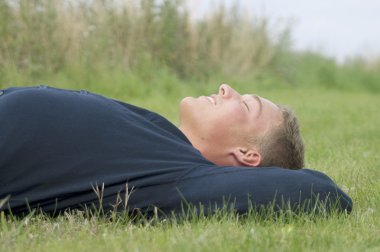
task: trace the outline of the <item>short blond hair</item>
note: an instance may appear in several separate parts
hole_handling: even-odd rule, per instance
[[[278,166],[289,169],[300,169],[304,167],[304,143],[300,133],[298,121],[292,109],[284,105],[277,105],[280,109],[283,121],[279,126],[274,127],[270,132],[260,139],[251,139],[250,142],[259,148],[262,158],[260,165],[264,167],[271,166]]]

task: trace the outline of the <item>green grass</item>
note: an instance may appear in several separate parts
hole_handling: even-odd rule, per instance
[[[285,214],[279,217],[270,216],[266,218],[261,218],[254,214],[243,217],[238,217],[228,212],[209,218],[169,218],[165,220],[142,220],[133,222],[123,215],[111,219],[97,216],[90,217],[76,213],[66,214],[54,219],[39,215],[34,215],[21,219],[2,218],[0,224],[0,251],[23,251],[27,250],[42,251],[123,251],[245,251],[249,250],[262,251],[380,251],[380,168],[380,158],[378,154],[380,147],[380,119],[378,111],[380,104],[380,95],[366,92],[350,92],[326,91],[319,89],[307,91],[303,89],[283,90],[270,90],[255,91],[277,102],[291,105],[298,114],[307,147],[306,158],[308,167],[325,172],[353,198],[355,210],[349,215],[334,215],[330,218],[311,216],[289,216]],[[159,89],[151,91],[146,97],[133,97],[140,106],[147,107],[166,116],[176,124],[179,96],[187,92],[196,95],[216,89],[217,85],[193,87],[192,91],[183,89],[180,82],[165,96]],[[99,90],[103,89],[103,94],[128,101],[128,84],[125,84],[124,92],[118,92],[99,86],[92,89]],[[238,89],[242,91],[252,91],[256,87],[237,84]]]
[[[37,251],[102,251],[106,250],[113,251],[243,251],[251,250],[258,251],[305,251],[309,250],[318,251],[362,251],[372,248],[374,252],[380,244],[376,232],[376,224],[374,216],[366,214],[361,218],[355,217],[337,217],[333,219],[299,219],[289,223],[278,221],[259,221],[249,218],[242,220],[231,216],[224,219],[207,219],[177,223],[168,221],[152,224],[139,225],[127,223],[120,224],[98,219],[86,219],[77,215],[63,216],[54,220],[33,219],[16,223],[8,224],[8,238],[3,240],[2,245],[3,251],[15,251],[29,249]],[[365,223],[370,220],[371,224]]]

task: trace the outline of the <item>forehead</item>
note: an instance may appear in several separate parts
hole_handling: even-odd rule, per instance
[[[268,107],[269,108],[277,111],[280,112],[280,109],[276,104],[269,100],[265,98],[261,97],[259,97],[259,98],[264,106]]]
[[[246,94],[242,96],[255,100],[260,106],[260,109],[269,109],[277,111],[277,110],[279,111],[280,109],[276,104],[271,101],[267,99],[262,97],[255,94]]]
[[[282,113],[280,108],[274,103],[268,99],[259,96],[254,94],[248,94],[246,95],[242,95],[252,100],[256,105],[253,113],[255,114],[253,118],[251,119],[255,120],[255,124],[257,125],[258,124],[265,128],[269,128],[271,124],[273,126],[280,124],[281,124],[282,120]]]

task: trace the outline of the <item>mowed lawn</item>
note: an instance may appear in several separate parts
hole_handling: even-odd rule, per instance
[[[280,103],[290,104],[298,114],[307,148],[306,155],[307,167],[325,172],[345,191],[353,198],[354,210],[350,215],[335,215],[330,218],[307,216],[300,216],[261,218],[255,216],[241,217],[227,214],[209,218],[152,220],[133,223],[123,216],[111,220],[100,217],[87,218],[77,214],[67,214],[54,219],[42,216],[33,216],[17,220],[10,220],[1,215],[0,224],[0,251],[185,251],[380,251],[380,128],[380,95],[366,92],[332,91],[318,90],[308,91],[304,89],[297,91],[266,91],[262,95]],[[175,113],[177,100],[173,98],[154,107],[154,100],[139,103],[169,117],[173,122],[177,122]],[[166,106],[173,107],[167,110]]]

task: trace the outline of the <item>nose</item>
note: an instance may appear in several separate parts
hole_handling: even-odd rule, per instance
[[[221,84],[219,88],[219,92],[218,94],[223,98],[228,98],[240,96],[240,94],[235,90],[227,84]]]

